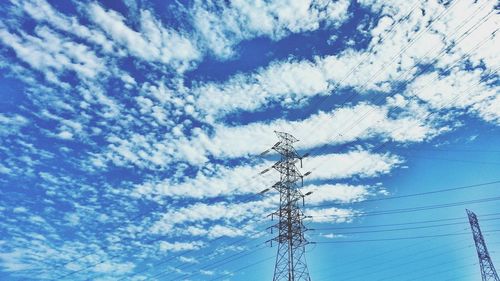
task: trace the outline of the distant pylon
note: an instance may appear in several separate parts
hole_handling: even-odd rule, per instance
[[[282,132],[275,132],[280,140],[271,148],[281,155],[280,160],[271,167],[280,172],[280,180],[272,187],[279,192],[280,198],[280,204],[279,209],[271,214],[272,218],[278,217],[278,222],[270,228],[272,233],[272,229],[277,229],[278,235],[267,242],[278,242],[278,248],[275,265],[273,281],[311,281],[305,257],[305,247],[308,243],[304,235],[306,228],[303,223],[304,214],[299,204],[304,204],[304,197],[312,193],[302,194],[300,188],[303,184],[303,177],[311,173],[309,172],[302,175],[296,166],[296,164],[299,160],[302,166],[302,160],[305,156],[300,157],[292,144],[299,141],[290,134]],[[300,186],[296,183],[300,180]],[[263,173],[270,169],[266,169]]]
[[[483,237],[476,214],[471,211],[466,209],[468,216],[476,247],[479,260],[480,268],[481,269],[482,281],[500,281],[492,262]]]

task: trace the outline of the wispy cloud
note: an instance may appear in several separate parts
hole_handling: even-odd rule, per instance
[[[192,7],[194,25],[211,52],[222,58],[228,58],[234,56],[234,46],[240,42],[260,36],[267,36],[275,40],[282,38],[289,34],[317,30],[323,24],[336,28],[348,18],[349,1],[342,0],[333,2],[307,0],[305,1],[273,1],[269,2],[261,1],[237,1],[228,5],[219,3],[196,1]]]
[[[215,240],[261,237],[270,212],[276,209],[280,198],[273,191],[257,194],[280,179],[273,170],[261,176],[257,173],[271,167],[277,156],[271,152],[264,157],[257,156],[277,142],[273,130],[289,131],[300,140],[295,144],[300,153],[313,152],[303,160],[302,172],[313,172],[304,178],[303,193],[313,192],[305,198],[308,223],[351,223],[363,212],[351,204],[392,192],[383,182],[410,161],[388,146],[383,151],[376,149],[387,143],[405,146],[430,142],[465,125],[459,116],[477,117],[489,125],[500,125],[500,96],[498,92],[498,20],[494,1],[453,1],[446,6],[439,1],[324,1],[253,1],[172,3],[168,16],[154,4],[126,2],[133,19],[123,9],[103,3],[58,3],[41,0],[13,0],[1,7],[0,34],[0,67],[3,99],[0,103],[0,196],[1,270],[21,279],[30,276],[52,279],[82,269],[71,277],[75,280],[124,278],[170,256],[185,266],[204,263],[201,257],[244,251],[247,246],[218,244]],[[295,55],[270,53],[265,63],[247,64],[254,58],[240,57],[240,49],[264,41],[272,47],[310,39],[325,43],[314,50],[296,50]],[[197,271],[204,276],[217,276],[222,270]],[[172,274],[191,272],[169,264]],[[150,270],[135,277],[139,280],[151,277]],[[346,208],[323,207],[329,204],[344,203]],[[294,118],[287,118],[285,112],[293,112]],[[191,70],[212,71],[208,75]],[[320,107],[314,102],[325,97]],[[257,47],[251,53],[262,55]]]

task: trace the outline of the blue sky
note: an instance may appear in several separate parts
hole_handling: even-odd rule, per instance
[[[307,260],[312,280],[479,280],[480,274],[464,208],[477,212],[494,263],[500,269],[500,209],[498,205],[500,182],[500,123],[498,9],[497,1],[380,1],[376,0],[300,1],[86,1],[12,0],[2,4],[0,22],[0,280],[272,280],[276,250],[263,243],[274,236],[264,230],[273,223],[266,216],[278,206],[277,193],[257,194],[275,183],[280,176],[274,171],[258,175],[276,161],[276,155],[258,156],[277,141],[274,130],[289,132],[299,139],[297,150],[311,155],[304,159],[303,172],[313,172],[304,181],[303,192],[313,191],[306,199],[308,235]]]

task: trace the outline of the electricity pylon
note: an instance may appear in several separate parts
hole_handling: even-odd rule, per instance
[[[302,194],[300,188],[303,184],[303,177],[311,173],[309,172],[302,175],[296,166],[296,162],[300,161],[302,166],[302,158],[308,155],[299,156],[292,144],[299,141],[290,134],[282,132],[276,132],[279,141],[271,148],[281,155],[280,160],[271,167],[280,172],[280,181],[273,185],[273,188],[279,192],[280,200],[280,204],[279,209],[271,214],[272,218],[277,217],[279,222],[270,227],[272,233],[274,228],[278,231],[278,235],[270,240],[271,246],[273,241],[278,243],[278,248],[275,265],[273,281],[310,281],[305,255],[305,247],[308,243],[304,235],[306,228],[303,223],[304,214],[299,204],[304,205],[304,197],[312,193]],[[262,174],[272,169],[269,168],[260,173]],[[300,179],[300,185],[297,183]],[[271,150],[267,150],[264,154]]]
[[[500,280],[496,272],[485,243],[479,224],[476,214],[466,208],[475,244],[477,251],[481,272],[482,277],[482,281],[500,281]]]

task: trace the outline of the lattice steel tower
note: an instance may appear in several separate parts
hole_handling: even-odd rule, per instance
[[[500,280],[496,272],[485,243],[479,224],[477,217],[472,211],[466,209],[468,216],[476,247],[478,255],[481,272],[482,277],[482,281],[500,281]]]
[[[305,255],[305,247],[308,243],[304,235],[306,228],[303,223],[304,214],[301,208],[300,204],[304,205],[304,197],[311,193],[308,193],[304,195],[299,188],[303,186],[303,177],[311,173],[309,172],[302,175],[295,164],[300,161],[302,166],[302,160],[305,156],[299,156],[293,145],[298,140],[290,134],[282,132],[275,132],[279,140],[272,149],[278,152],[281,156],[280,160],[271,167],[280,172],[280,180],[272,187],[279,192],[280,198],[280,204],[279,209],[271,214],[272,217],[277,216],[279,221],[270,228],[272,233],[274,228],[278,231],[278,235],[269,241],[271,246],[273,241],[278,243],[278,249],[276,259],[273,281],[310,281]]]

